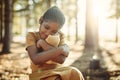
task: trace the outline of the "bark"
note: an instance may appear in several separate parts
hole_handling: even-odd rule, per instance
[[[12,23],[12,0],[4,0],[5,7],[5,11],[4,15],[5,13],[4,18],[4,34],[5,32],[3,42],[2,53],[9,53],[10,51],[11,35],[12,34],[11,31],[12,25],[11,27]]]
[[[92,0],[87,0],[87,4],[85,5],[87,5],[86,10],[86,29],[85,42],[85,51],[89,51],[88,52],[92,51],[93,52],[97,50],[98,48],[98,25],[97,16],[93,15],[92,10]]]
[[[2,42],[3,36],[2,36],[3,24],[3,0],[1,0],[0,3],[0,12],[1,10],[0,17],[0,42]]]

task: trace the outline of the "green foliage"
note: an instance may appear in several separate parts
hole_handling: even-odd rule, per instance
[[[110,9],[114,11],[109,17],[110,18],[114,18],[118,19],[120,16],[120,0],[112,0],[111,7]]]
[[[13,4],[14,3],[13,11],[14,15],[12,16],[14,16],[14,20],[12,21],[14,21],[13,26],[14,32],[17,32],[17,28],[18,29],[20,29],[18,32],[19,33],[23,31],[19,31],[24,29],[23,28],[23,27],[27,29],[31,28],[35,28],[39,23],[38,21],[40,17],[41,15],[42,17],[42,15],[46,9],[50,7],[51,0],[14,0]]]

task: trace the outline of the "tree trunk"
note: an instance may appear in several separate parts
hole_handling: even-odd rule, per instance
[[[77,19],[78,13],[78,3],[77,5],[78,1],[74,2],[77,4],[75,4],[76,6],[76,11],[75,15],[76,21],[76,28],[75,39],[75,43],[77,43],[78,39],[78,17]]]
[[[93,15],[92,11],[92,7],[93,3],[92,5],[92,0],[87,0],[86,4],[87,2],[86,7],[87,5],[86,10],[86,29],[85,42],[85,49],[84,50],[90,53],[90,51],[94,52],[95,51],[98,49],[98,25],[97,16]]]
[[[1,10],[0,17],[0,44],[2,41],[2,37],[3,39],[2,32],[3,28],[2,30],[3,26],[2,23],[3,25],[3,0],[0,0],[0,12]]]
[[[120,19],[116,18],[116,29],[115,40],[116,44],[119,40],[118,39],[119,34],[118,36],[118,34],[119,30],[118,32],[119,28],[118,30],[118,20]]]
[[[70,28],[71,18],[69,16],[68,22],[68,26],[67,29],[68,27],[67,32],[67,40],[70,41]]]
[[[12,25],[11,27],[12,23],[12,0],[4,0],[5,8],[4,22],[4,34],[5,32],[3,42],[2,53],[9,53],[10,51],[11,35],[11,31]]]
[[[118,34],[119,30],[118,25],[119,21],[118,23],[119,20],[119,17],[120,15],[118,15],[120,10],[119,11],[120,5],[119,7],[120,1],[118,0],[116,0],[116,35],[115,42],[117,43],[119,40],[119,36]]]
[[[51,0],[47,0],[48,6],[47,4],[48,8],[51,6]]]

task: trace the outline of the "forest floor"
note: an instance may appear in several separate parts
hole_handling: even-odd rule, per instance
[[[12,42],[11,47],[11,53],[9,54],[0,55],[0,80],[29,80],[28,75],[31,71],[29,65],[30,67],[30,61],[27,53],[25,49],[25,44],[23,43],[16,42]],[[120,44],[111,42],[104,42],[106,43],[101,43],[101,45],[100,46],[102,51],[100,53],[100,60],[101,64],[99,64],[103,67],[106,67],[108,71],[116,71],[114,70],[120,71]],[[73,45],[68,45],[70,46],[70,50],[71,50],[70,54],[67,59],[64,63],[63,65],[66,66],[72,66],[76,67],[80,70],[82,71],[89,68],[90,61],[92,58],[94,54],[95,53],[91,54],[87,54],[83,52],[84,47],[82,43],[80,42],[77,43]],[[109,79],[112,80],[120,80],[120,75],[117,75],[116,79]],[[2,44],[0,44],[0,52],[2,48]],[[101,80],[103,80],[102,78]]]

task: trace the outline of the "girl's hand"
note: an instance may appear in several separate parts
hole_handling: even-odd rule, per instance
[[[41,39],[37,41],[37,48],[41,48],[42,46],[43,40]]]
[[[62,54],[67,57],[69,53],[69,51],[70,51],[68,46],[66,45],[61,46],[59,47],[62,48]]]
[[[66,61],[66,57],[68,57],[69,53],[69,47],[67,45],[63,45],[59,47],[58,47],[61,51],[60,52],[61,54],[53,59],[52,60],[56,62],[61,64],[64,63],[65,59]]]

